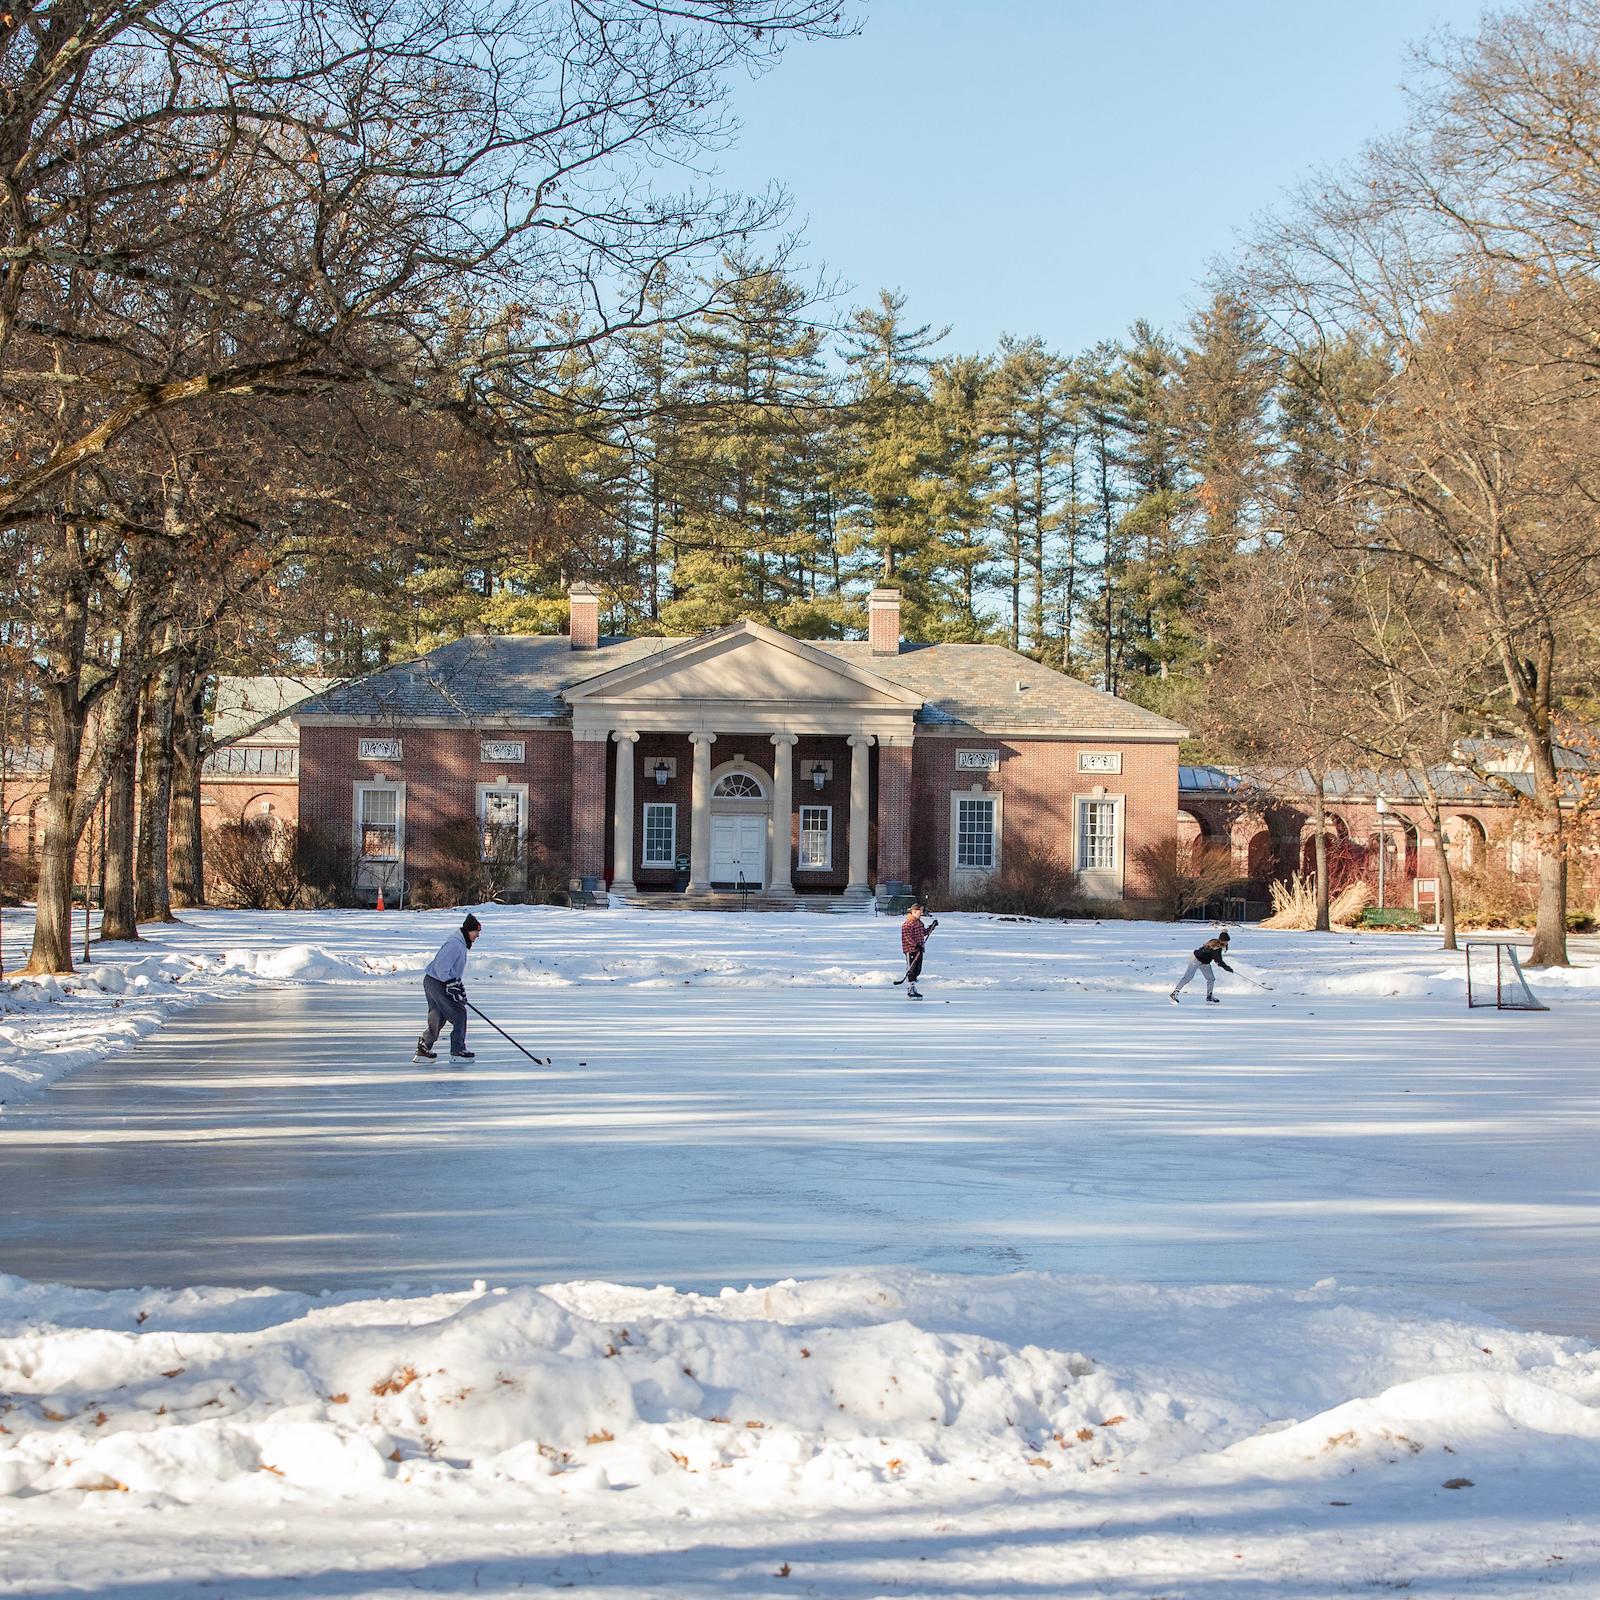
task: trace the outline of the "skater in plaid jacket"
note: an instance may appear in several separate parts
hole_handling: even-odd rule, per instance
[[[938,925],[936,920],[924,922],[925,908],[920,902],[912,905],[902,923],[901,934],[902,951],[908,961],[904,978],[895,981],[907,983],[907,998],[916,999],[923,998],[915,983],[922,970],[924,952],[928,937]]]

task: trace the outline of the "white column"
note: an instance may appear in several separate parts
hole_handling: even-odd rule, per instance
[[[774,747],[774,799],[772,812],[771,867],[768,895],[785,899],[793,894],[791,854],[793,804],[793,752],[798,737],[790,732],[771,735],[771,742]]]
[[[636,731],[616,730],[612,735],[617,743],[614,795],[613,880],[610,888],[613,893],[630,894],[637,892],[633,879],[635,826],[634,811],[634,747],[640,737]]]
[[[869,809],[869,750],[874,741],[871,735],[858,734],[850,736],[847,742],[851,750],[849,872],[845,894],[865,896],[870,892],[868,877]]]
[[[717,736],[713,733],[691,733],[689,737],[693,747],[693,772],[691,818],[690,880],[686,888],[689,893],[708,893],[710,889],[710,833],[711,747]]]

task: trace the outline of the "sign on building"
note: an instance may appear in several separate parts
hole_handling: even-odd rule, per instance
[[[480,762],[488,764],[502,763],[509,764],[517,764],[525,762],[525,740],[491,740],[485,739],[480,741]]]
[[[958,749],[956,757],[956,770],[971,771],[997,771],[999,766],[999,751],[995,749],[986,750]]]
[[[1122,756],[1120,751],[1079,751],[1078,756],[1078,771],[1082,773],[1105,774],[1120,774],[1122,769]]]
[[[358,759],[375,761],[386,760],[400,760],[403,756],[403,748],[402,739],[395,738],[361,737],[358,746]]]

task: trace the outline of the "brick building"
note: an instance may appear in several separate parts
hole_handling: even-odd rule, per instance
[[[1533,780],[1525,749],[1512,741],[1474,741],[1470,754],[1473,766],[1436,766],[1425,775],[1415,770],[1334,769],[1324,776],[1325,829],[1335,885],[1353,876],[1373,877],[1381,853],[1391,905],[1433,904],[1437,894],[1438,854],[1425,802],[1427,786],[1438,795],[1449,863],[1459,872],[1496,868],[1531,884],[1538,876],[1537,852],[1521,801],[1533,794]],[[1178,838],[1228,848],[1245,893],[1264,900],[1269,883],[1315,872],[1314,780],[1307,772],[1242,773],[1213,766],[1181,766],[1179,784]],[[1595,763],[1575,751],[1557,749],[1557,764],[1567,788],[1562,807],[1578,812],[1583,779],[1595,776]],[[1580,847],[1568,868],[1573,891],[1600,886],[1600,860]]]
[[[204,826],[246,818],[275,821],[292,830],[299,815],[299,730],[288,713],[302,702],[333,687],[336,679],[279,676],[275,677],[221,677],[217,683],[209,740],[213,747],[201,767],[201,801]]]
[[[217,681],[201,773],[200,796],[202,828],[245,818],[274,822],[291,831],[298,821],[299,731],[287,714],[300,702],[335,685],[332,678],[281,675],[270,677],[221,676]],[[0,881],[11,894],[31,894],[43,827],[40,810],[50,767],[50,748],[26,746],[0,751]],[[91,828],[80,845],[78,876],[90,877]]]
[[[444,843],[467,821],[486,852],[509,841],[582,877],[604,880],[614,898],[677,895],[694,905],[743,889],[780,902],[812,897],[862,903],[891,882],[910,882],[939,896],[987,877],[1019,843],[1049,848],[1074,864],[1086,896],[1107,901],[1139,898],[1133,851],[1173,833],[1177,815],[1179,725],[995,645],[902,644],[898,591],[874,590],[864,642],[808,642],[748,620],[691,639],[600,637],[598,595],[575,585],[570,636],[471,637],[320,695],[297,709],[301,819],[353,842],[360,888],[370,897],[438,871]]]

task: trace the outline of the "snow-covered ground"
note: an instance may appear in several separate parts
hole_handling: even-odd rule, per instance
[[[96,949],[94,977],[0,995],[0,1272],[0,1346],[0,1593],[131,1597],[457,1594],[1206,1597],[1600,1594],[1600,1353],[1575,1334],[1525,1332],[1468,1305],[1533,1306],[1543,1327],[1595,1330],[1600,1203],[1593,1180],[1600,966],[1535,977],[1548,1014],[1466,1013],[1460,962],[1419,937],[1238,934],[1241,977],[1219,979],[1220,1007],[1164,1000],[1196,928],[943,919],[920,1009],[897,992],[894,924],[870,919],[488,910],[470,975],[475,1000],[555,1063],[536,1069],[475,1025],[471,1071],[406,1067],[417,974],[455,916],[196,914],[145,948]],[[398,1261],[416,1288],[377,1289]]]

